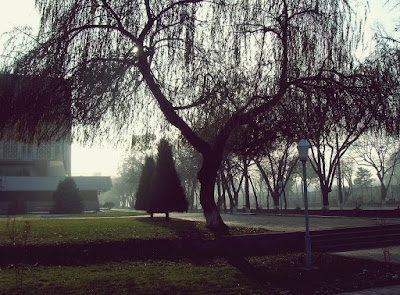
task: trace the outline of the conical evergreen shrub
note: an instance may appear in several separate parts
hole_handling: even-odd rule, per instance
[[[159,142],[157,161],[153,178],[151,197],[148,212],[151,213],[165,213],[167,218],[169,217],[169,212],[183,212],[188,210],[188,203],[174,164],[171,146],[169,144],[164,138]]]
[[[82,198],[74,180],[71,178],[66,178],[59,183],[56,190],[53,194],[53,198],[55,202],[54,208],[53,208],[52,212],[58,214],[71,214],[82,213],[84,209]]]
[[[146,157],[145,162],[142,169],[142,172],[140,177],[138,189],[136,193],[135,210],[144,210],[148,211],[151,195],[152,180],[156,165],[153,157],[148,156],[150,157]]]

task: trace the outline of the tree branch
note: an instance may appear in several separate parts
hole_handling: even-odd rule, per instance
[[[205,141],[199,137],[175,111],[170,101],[165,97],[151,72],[150,66],[147,61],[145,57],[140,57],[137,65],[142,75],[154,97],[157,101],[159,105],[161,110],[169,123],[170,123],[181,131],[182,135],[188,140],[197,151],[204,155],[209,153],[211,150],[211,146]]]
[[[123,27],[125,26],[123,26],[119,16],[118,15],[110,6],[106,1],[107,0],[101,0],[101,1],[106,9],[110,12],[117,23],[118,26],[117,27],[119,31],[132,40],[136,42],[137,42],[137,38],[132,34]]]
[[[146,8],[148,19],[148,21],[139,36],[138,39],[141,43],[143,42],[147,34],[149,33],[153,26],[154,22],[158,20],[166,13],[170,10],[177,6],[188,4],[193,3],[191,4],[198,3],[203,1],[205,0],[183,0],[174,3],[160,11],[157,15],[153,17],[152,13],[151,15],[150,5],[149,1],[146,1]]]
[[[206,99],[205,101],[204,97],[200,97],[200,99],[196,101],[191,104],[183,106],[176,106],[172,108],[175,110],[183,110],[195,107],[200,105],[206,103]]]
[[[173,3],[172,4],[161,11],[160,12],[158,15],[156,15],[154,19],[157,20],[164,14],[168,12],[170,10],[177,6],[188,4],[194,4],[199,3],[205,1],[203,0],[183,0]]]
[[[64,35],[64,39],[65,38],[73,33],[76,33],[76,35],[85,30],[92,29],[111,29],[116,30],[120,32],[136,43],[138,43],[138,39],[132,34],[128,31],[124,29],[117,26],[111,25],[100,25],[88,24],[86,25],[85,25],[68,30]]]
[[[259,24],[239,24],[239,26],[243,26],[247,27],[247,26],[251,27],[255,27],[255,29],[251,30],[240,30],[240,32],[249,33],[261,32],[266,33],[272,32],[273,33],[280,37],[280,32],[275,28],[271,26],[266,26]]]
[[[148,19],[152,19],[153,17],[151,12],[150,1],[151,0],[145,0],[146,11]]]

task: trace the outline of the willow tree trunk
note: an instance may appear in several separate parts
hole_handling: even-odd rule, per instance
[[[221,162],[217,156],[213,155],[203,155],[203,163],[201,168],[198,174],[198,178],[201,185],[200,192],[200,202],[202,206],[204,215],[206,220],[206,226],[212,231],[216,234],[223,234],[227,232],[227,227],[224,223],[220,215],[220,213],[214,199],[214,191],[217,175],[218,170],[220,166]]]
[[[215,149],[208,143],[199,137],[178,114],[172,104],[163,93],[157,81],[153,75],[147,58],[144,54],[138,60],[137,66],[141,73],[150,91],[151,91],[167,121],[178,129],[194,148],[202,154],[203,158],[203,163],[198,175],[201,186],[200,191],[200,202],[204,211],[204,215],[206,219],[207,227],[215,233],[226,232],[227,227],[222,220],[214,199],[214,189],[217,173],[222,161],[223,147],[229,135],[231,129],[227,128],[223,134],[216,140],[217,144]]]

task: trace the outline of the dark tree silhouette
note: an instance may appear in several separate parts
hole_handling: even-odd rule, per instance
[[[82,198],[74,180],[71,178],[66,178],[58,184],[57,189],[53,194],[53,198],[55,202],[54,208],[53,208],[52,212],[58,214],[82,213],[84,208]]]
[[[215,182],[227,144],[235,130],[243,126],[258,127],[262,117],[268,121],[270,111],[285,99],[294,101],[305,99],[294,94],[302,89],[320,89],[326,85],[336,88],[343,84],[343,74],[350,76],[354,74],[354,60],[352,55],[359,39],[360,26],[348,1],[342,0],[305,1],[301,0],[257,1],[240,0],[218,1],[194,0],[141,0],[133,1],[113,0],[73,1],[37,0],[37,5],[42,15],[37,47],[16,61],[13,72],[25,75],[68,79],[72,95],[72,125],[89,127],[85,135],[97,134],[112,121],[120,134],[121,127],[129,131],[139,118],[150,128],[149,117],[154,115],[157,129],[164,125],[162,118],[179,130],[182,135],[202,156],[202,165],[198,174],[200,185],[200,199],[208,227],[216,232],[225,231],[226,227],[220,215],[214,199]],[[367,92],[371,85],[360,79]],[[268,131],[274,132],[268,124],[263,124]]]
[[[136,196],[135,209],[140,210],[144,210],[148,211],[151,195],[151,189],[153,185],[152,181],[155,170],[155,163],[153,157],[148,156],[145,160],[139,182],[138,191],[137,189]]]
[[[172,153],[172,149],[169,143],[163,138],[158,145],[158,153],[156,165],[153,177],[150,202],[147,210],[150,214],[157,213],[165,213],[167,220],[169,217],[169,212],[183,212],[188,210],[188,202],[175,167]]]

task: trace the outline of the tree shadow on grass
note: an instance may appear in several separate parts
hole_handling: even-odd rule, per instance
[[[320,253],[313,253],[312,269],[307,270],[305,267],[305,253],[286,253],[272,256],[253,257],[248,259],[242,256],[227,258],[228,263],[243,273],[249,280],[267,287],[281,289],[284,294],[308,294],[333,294],[375,287],[380,285],[397,284],[399,283],[387,278],[387,273],[391,274],[400,272],[400,266],[393,264],[392,265],[379,262]]]
[[[178,247],[182,246],[182,248],[171,249],[170,254],[175,257],[179,257],[187,259],[197,265],[206,265],[212,262],[215,256],[206,254],[202,251],[204,242],[211,242],[215,240],[215,236],[206,226],[204,222],[178,219],[171,218],[167,220],[163,217],[139,217],[138,221],[148,224],[154,227],[158,227],[163,229],[170,230],[173,234],[174,238],[170,239],[177,241],[176,246]],[[176,252],[174,256],[172,253]]]
[[[208,240],[215,239],[213,235],[205,226],[203,222],[184,220],[171,218],[167,220],[163,217],[152,217],[154,218],[146,217],[140,217],[136,219],[141,222],[146,223],[153,226],[158,227],[169,230],[175,235],[177,239],[190,240]]]
[[[246,257],[238,255],[239,256],[232,256],[226,257],[226,261],[232,266],[242,273],[249,281],[254,283],[265,287],[285,290],[285,294],[315,294],[307,291],[302,281],[296,278],[290,278],[283,274],[274,273],[270,271],[266,268],[261,266],[257,266],[250,262]]]
[[[245,256],[240,253],[233,255],[232,254],[221,257],[228,262],[227,263],[242,273],[249,281],[258,285],[270,287],[285,290],[291,294],[313,294],[306,291],[302,281],[297,278],[289,278],[283,274],[275,273],[259,265],[255,265],[248,260]],[[142,222],[173,231],[177,239],[187,240],[188,242],[203,241],[219,241],[217,240],[224,237],[216,236],[206,228],[204,222],[199,222],[175,219],[171,219],[168,221],[163,217],[158,217],[148,218],[144,217],[138,219]],[[188,258],[197,265],[206,265],[213,262],[215,258],[220,257],[221,252],[215,256],[206,254],[202,251],[198,252],[194,251]],[[216,244],[210,247],[218,247],[218,244]],[[199,247],[205,247],[203,245]]]
[[[305,286],[303,281],[301,275],[287,275],[290,273],[299,273],[301,263],[298,259],[293,263],[293,257],[297,257],[295,252],[298,247],[297,242],[297,235],[288,234],[281,234],[270,236],[233,236],[229,234],[221,239],[225,239],[222,244],[225,248],[230,249],[225,257],[226,261],[233,267],[239,271],[251,282],[270,288],[282,289],[285,294],[314,294],[313,291],[309,291],[309,286]],[[285,259],[277,263],[272,263],[273,267],[269,264],[260,263],[257,257],[289,257],[290,259],[286,261]],[[285,270],[285,265],[288,266],[289,271],[283,272],[279,271],[283,264]],[[249,257],[256,257],[255,259]],[[268,261],[273,262],[273,260]]]

